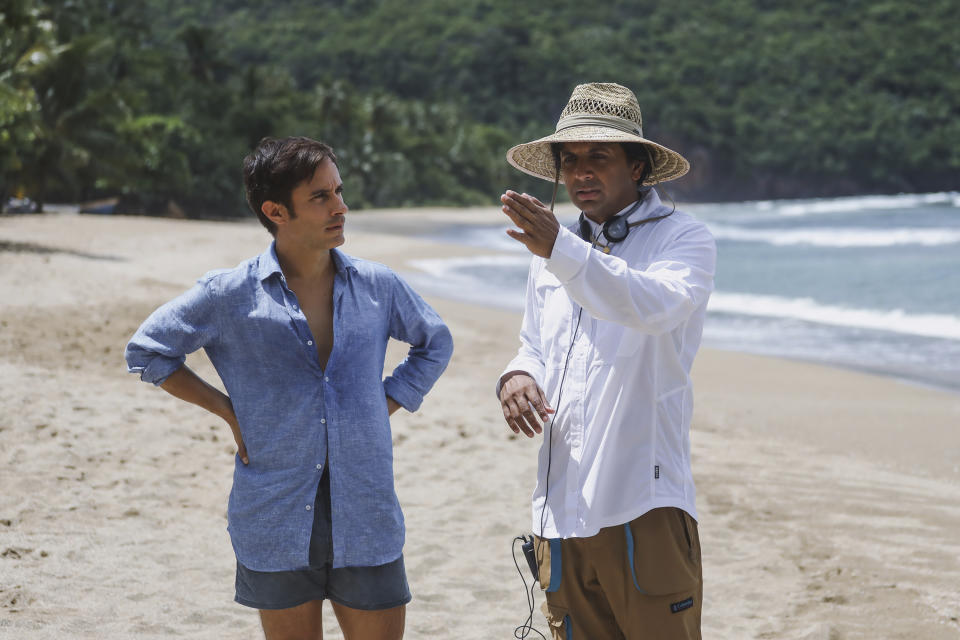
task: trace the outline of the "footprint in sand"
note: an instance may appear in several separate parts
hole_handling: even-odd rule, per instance
[[[9,609],[15,611],[19,610],[30,603],[33,600],[26,595],[21,586],[17,585],[10,588],[0,587],[0,609]]]

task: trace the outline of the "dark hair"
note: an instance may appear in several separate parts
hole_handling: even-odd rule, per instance
[[[262,213],[262,204],[267,201],[274,201],[287,207],[291,217],[295,216],[291,200],[291,193],[297,185],[311,178],[318,167],[327,159],[337,165],[337,160],[332,148],[326,144],[304,137],[271,138],[267,137],[262,139],[254,151],[244,158],[243,173],[247,202],[262,224],[272,235],[276,236],[276,225]]]
[[[625,153],[628,165],[636,161],[641,161],[644,165],[641,176],[636,182],[638,190],[653,171],[652,161],[652,157],[644,144],[635,142],[619,142]],[[551,150],[553,155],[555,168],[559,173],[561,165],[560,155],[562,149],[563,143],[555,142],[551,144]]]
[[[649,178],[653,171],[653,158],[646,145],[642,143],[632,142],[621,142],[620,144],[626,154],[628,165],[635,161],[641,161],[644,165],[640,178],[636,182],[638,189],[642,186],[644,181]]]

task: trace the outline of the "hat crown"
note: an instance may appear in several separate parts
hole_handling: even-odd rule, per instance
[[[640,108],[635,94],[628,88],[615,83],[590,83],[576,86],[560,117],[561,121],[572,116],[612,116],[624,119],[636,124],[638,129],[642,129],[642,117]]]
[[[576,86],[557,123],[554,133],[534,141],[517,145],[507,151],[507,162],[526,173],[550,181],[563,181],[558,173],[553,150],[555,144],[583,142],[635,143],[644,145],[652,170],[642,183],[647,186],[678,178],[689,171],[689,162],[677,152],[644,137],[640,107],[634,93],[626,87],[613,83],[590,83]]]

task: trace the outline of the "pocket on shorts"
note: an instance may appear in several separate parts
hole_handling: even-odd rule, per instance
[[[553,640],[572,640],[572,627],[568,610],[564,608],[550,605],[547,601],[542,606],[542,610],[549,626]]]
[[[553,592],[558,590],[561,582],[562,574],[562,561],[561,540],[541,538],[535,536],[534,551],[538,567],[540,588],[547,592]]]
[[[627,539],[627,554],[635,587],[643,594],[658,596],[688,591],[698,586],[700,579],[700,559],[694,523],[684,511],[677,508],[669,507],[655,509],[624,525],[624,534]]]

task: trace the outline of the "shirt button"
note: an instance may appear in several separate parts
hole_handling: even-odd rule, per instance
[[[329,382],[329,378],[330,377],[326,376],[324,377],[324,381]]]
[[[321,418],[321,421],[320,419],[321,424],[326,424],[326,422],[325,418]]]
[[[298,306],[296,305],[292,305],[292,308],[294,311],[298,311]]]
[[[316,467],[317,470],[321,470],[322,468],[322,464],[317,464]]]
[[[313,341],[311,340],[309,340],[305,343],[309,346],[311,346],[313,345]]]
[[[310,511],[312,509],[311,505],[306,505],[305,509],[307,510],[305,511]]]

